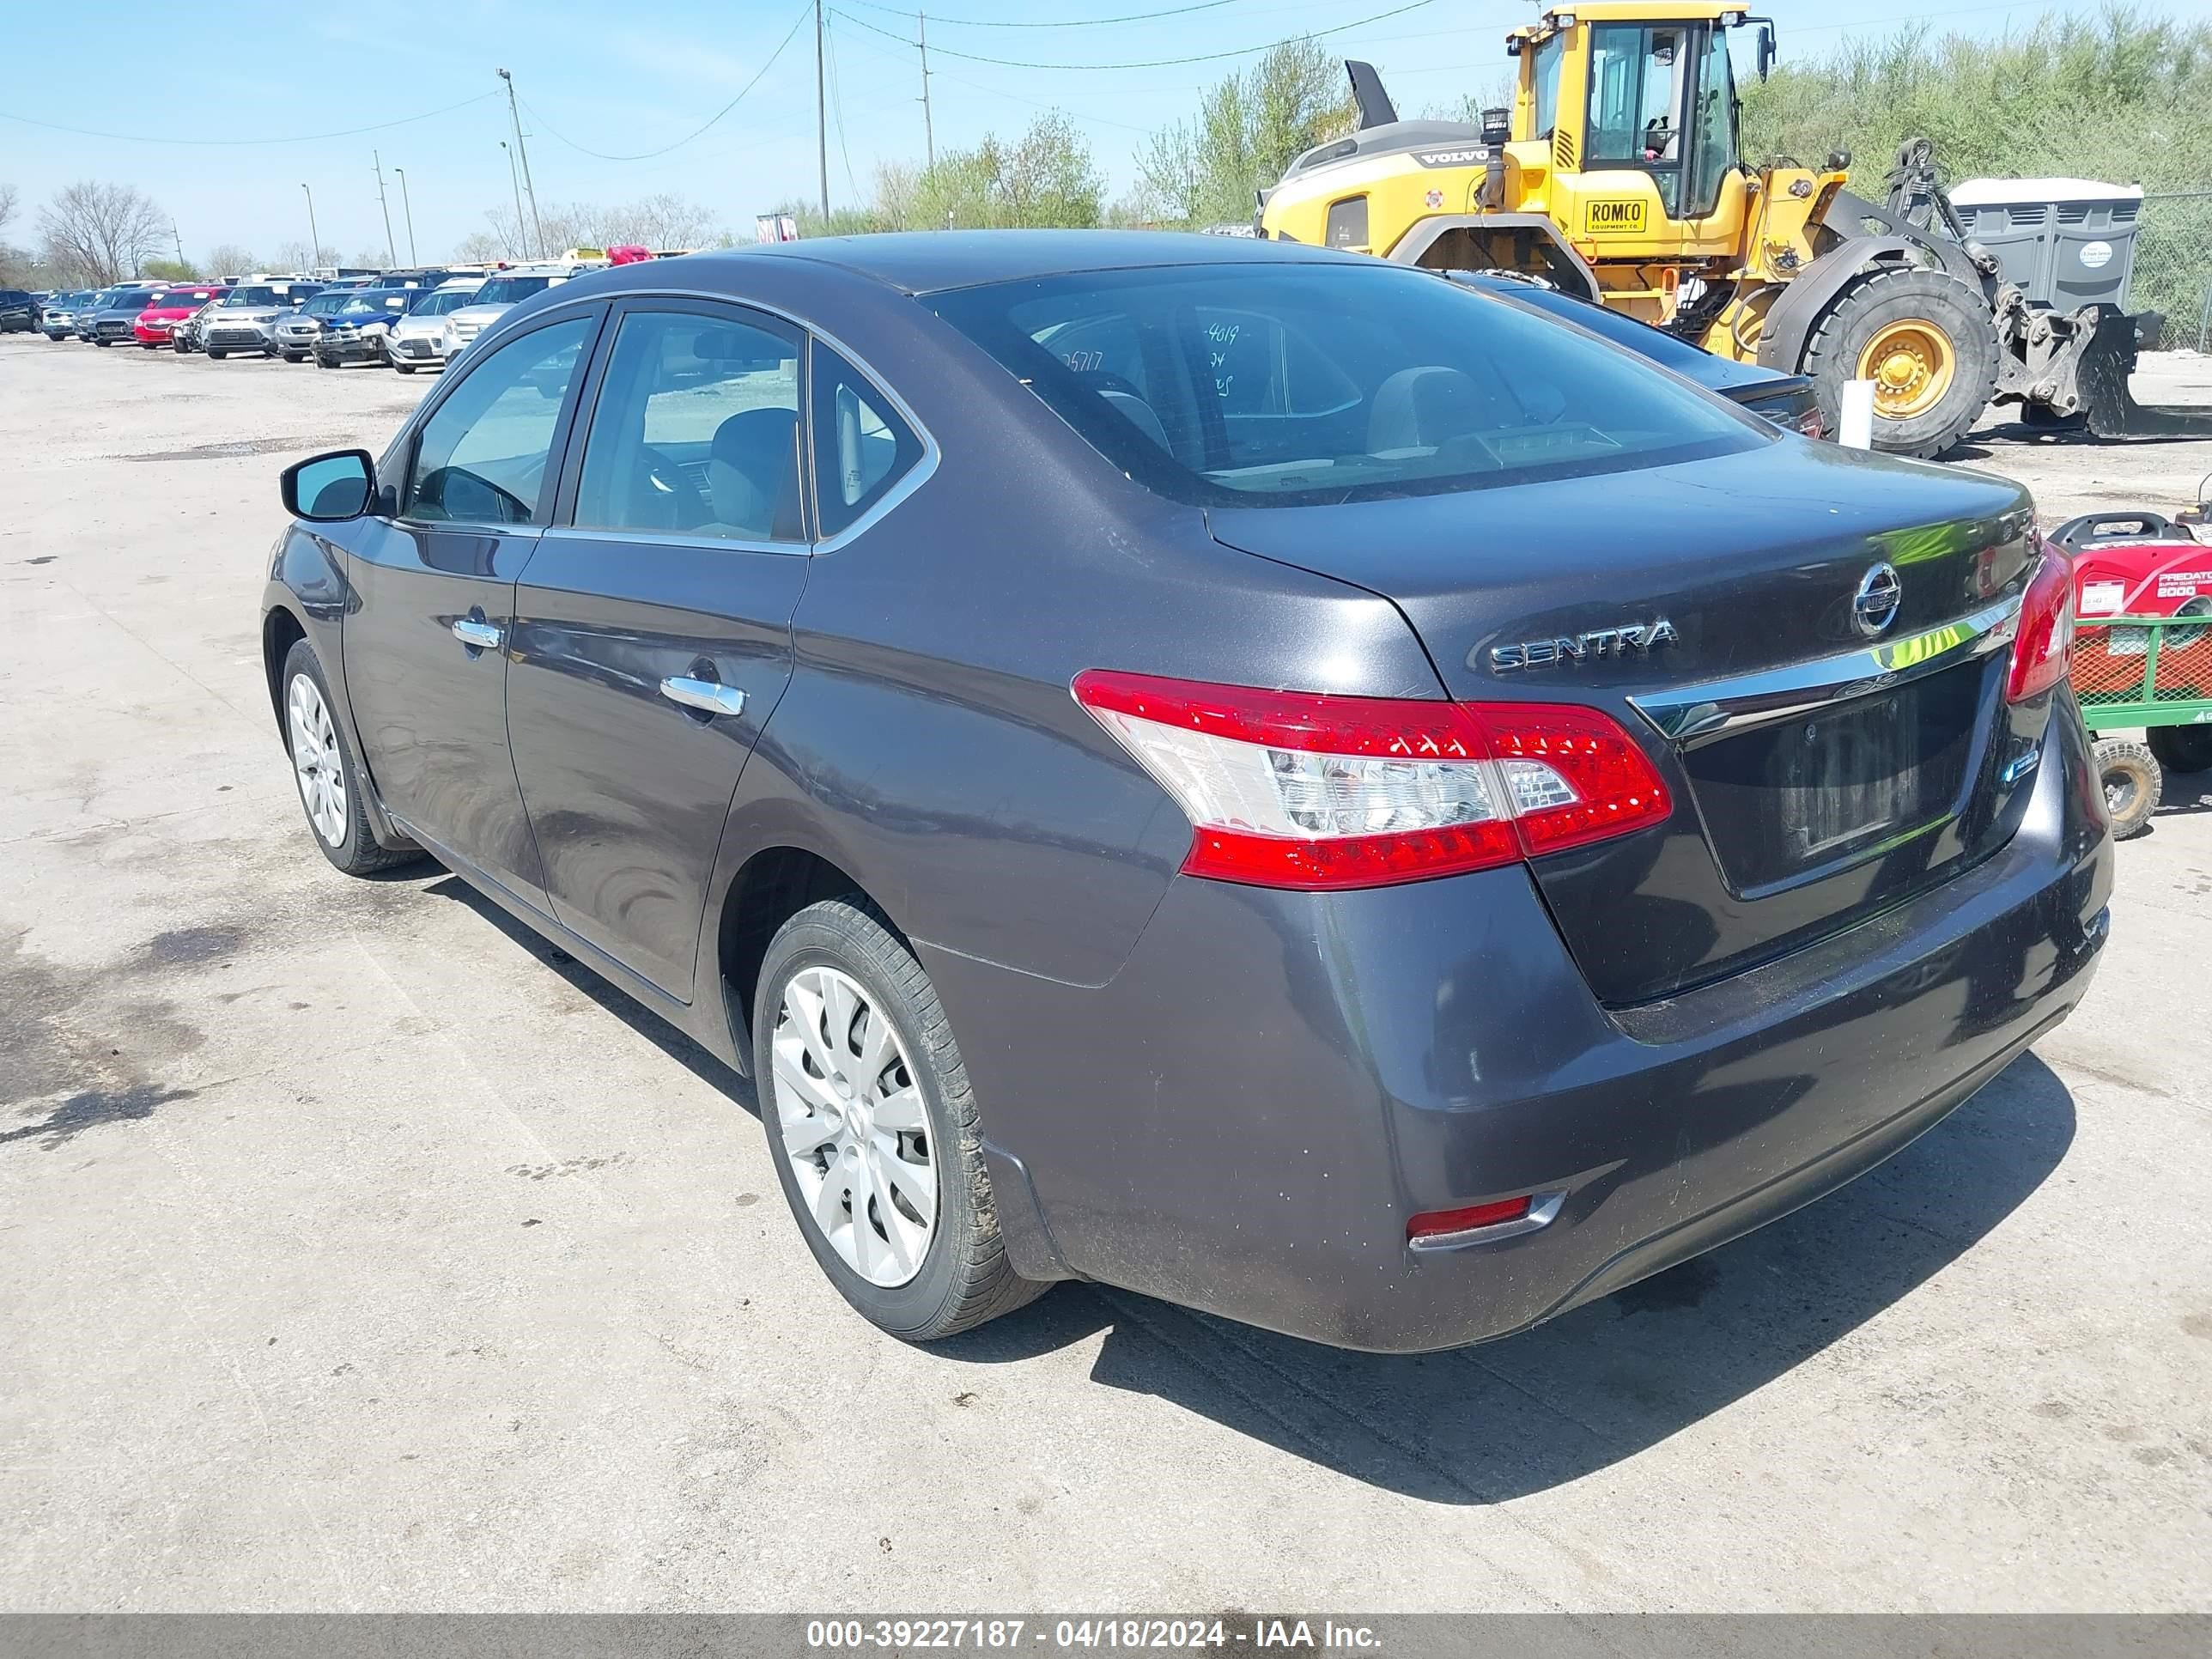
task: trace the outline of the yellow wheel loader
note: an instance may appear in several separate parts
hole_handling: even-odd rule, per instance
[[[2138,406],[2127,392],[2138,345],[2154,338],[2159,319],[2098,304],[2065,313],[2033,304],[1965,230],[1942,189],[1925,141],[1904,146],[1881,204],[1844,189],[1850,156],[1835,152],[1814,168],[1784,157],[1748,164],[1741,156],[1729,35],[1749,28],[1762,80],[1776,58],[1772,21],[1732,8],[1672,0],[1597,0],[1555,9],[1506,37],[1519,69],[1513,106],[1485,111],[1480,124],[1400,119],[1371,66],[1347,64],[1360,125],[1352,135],[1309,149],[1261,199],[1258,234],[1359,251],[1435,269],[1504,269],[1534,276],[1655,324],[1723,356],[1809,376],[1832,432],[1847,380],[1873,381],[1877,448],[1927,457],[1955,445],[1992,400],[2021,404],[2023,420],[2043,424],[2081,415],[2100,435],[2212,432],[2203,416]]]

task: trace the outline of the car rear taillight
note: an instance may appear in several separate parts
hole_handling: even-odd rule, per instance
[[[1584,706],[1363,698],[1197,683],[1094,669],[1075,678],[1074,696],[1177,803],[1194,829],[1184,872],[1250,884],[1314,890],[1370,887],[1492,867],[1621,835],[1665,821],[1673,810],[1669,794],[1645,751],[1609,716]]]
[[[2024,593],[2014,640],[2007,691],[2008,702],[2017,702],[2042,693],[2065,678],[2069,671],[2074,625],[2073,573],[2069,561],[2060,552],[2045,551]]]

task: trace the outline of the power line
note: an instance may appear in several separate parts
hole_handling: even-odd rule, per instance
[[[987,28],[1064,28],[1105,26],[1182,15],[1236,3],[1236,0],[1201,0],[1198,3],[1164,9],[1108,17],[1045,21],[991,20],[940,16],[937,21],[943,24]],[[852,0],[867,9],[893,15],[913,18],[919,13],[878,3],[874,0]]]
[[[842,92],[834,40],[834,31],[825,32],[831,106],[843,164],[850,189],[856,197],[860,194],[856,179],[852,167],[842,113]]]
[[[644,161],[665,155],[697,139],[720,122],[762,81],[813,13],[813,0],[809,0],[776,49],[739,92],[697,129],[669,144],[636,154],[612,154],[598,151],[566,137],[532,106],[532,115],[548,134],[571,149],[599,160],[621,162]]]
[[[1050,63],[1009,59],[939,47],[939,54],[996,66],[1057,71],[1121,70],[1158,68],[1216,61],[1270,50],[1281,41],[1272,41],[1243,48],[1163,59],[1102,63]],[[1412,0],[1412,3],[1329,27],[1289,38],[1317,39],[1352,30],[1431,6],[1437,0]],[[909,47],[918,49],[918,41],[841,10],[834,14],[861,27]]]
[[[1018,102],[1033,108],[1061,113],[1082,122],[1144,135],[1151,133],[1154,129],[1066,107],[1064,104],[1030,98],[965,76],[933,68],[929,71],[933,78],[942,78],[987,95]],[[898,56],[858,38],[848,38],[848,43],[887,63],[900,63]]]
[[[165,146],[245,147],[304,143],[370,133],[434,118],[500,95],[492,90],[424,113],[359,127],[326,132],[274,137],[218,139],[127,134],[65,125],[0,111],[0,119],[75,135],[124,142],[155,143]]]

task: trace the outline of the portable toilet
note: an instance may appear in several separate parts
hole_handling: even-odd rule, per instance
[[[1948,193],[1967,234],[1998,258],[2004,278],[2021,289],[2030,303],[2069,312],[2097,301],[2125,310],[2134,258],[2134,241],[2143,191],[2141,187],[2066,178],[1966,180]]]

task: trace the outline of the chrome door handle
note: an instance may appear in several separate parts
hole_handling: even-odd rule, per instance
[[[713,714],[737,715],[742,712],[747,697],[744,690],[712,681],[684,677],[670,677],[660,681],[661,695],[679,704]]]
[[[499,626],[479,619],[464,617],[454,620],[451,625],[453,635],[465,645],[477,648],[496,649],[502,644],[504,632]]]

